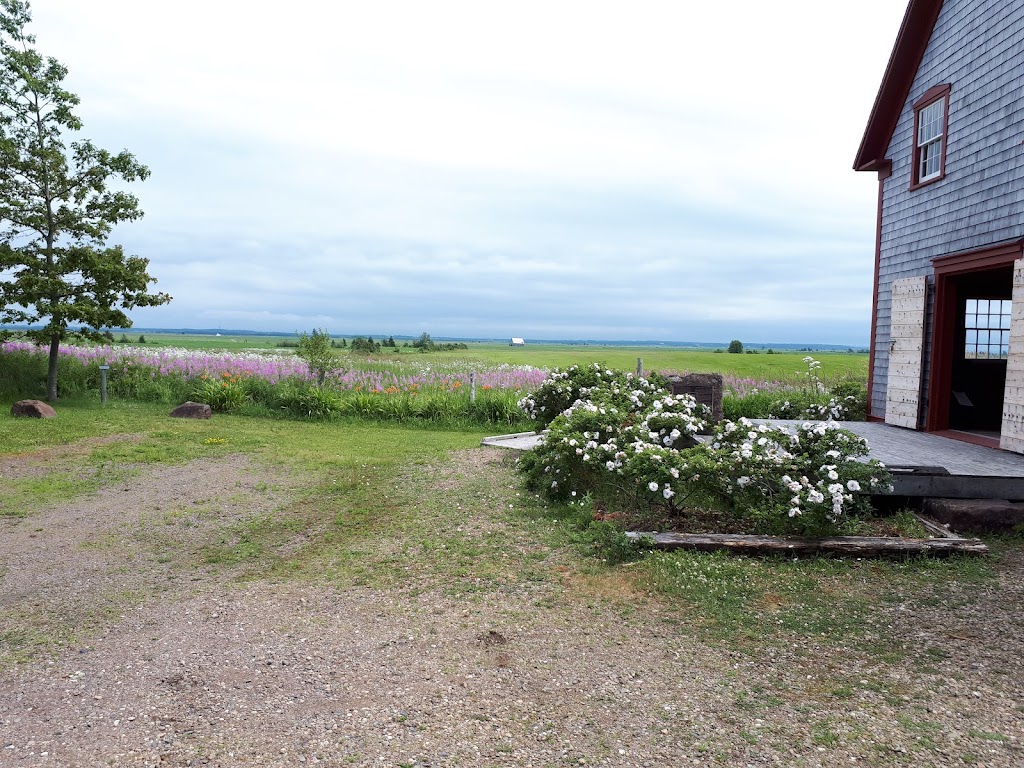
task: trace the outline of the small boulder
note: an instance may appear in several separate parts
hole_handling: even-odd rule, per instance
[[[188,401],[173,409],[169,415],[178,418],[207,419],[211,418],[212,412],[211,407],[207,404]]]
[[[930,498],[925,501],[924,511],[928,515],[958,532],[997,532],[1011,530],[1024,524],[1024,503],[995,499],[952,499]]]
[[[32,418],[52,418],[56,417],[56,412],[51,406],[44,402],[37,400],[23,400],[14,403],[11,407],[11,415]]]

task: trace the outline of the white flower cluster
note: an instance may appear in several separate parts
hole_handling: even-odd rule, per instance
[[[727,422],[720,426],[710,447],[721,477],[729,484],[723,489],[726,493],[755,492],[768,499],[783,494],[789,497],[786,506],[790,518],[810,512],[823,514],[834,522],[859,500],[855,495],[862,491],[861,478],[868,477],[871,488],[878,488],[885,467],[878,462],[866,462],[868,447],[864,440],[842,429],[834,422],[805,423],[793,430],[760,424],[756,426],[742,418],[738,423]]]

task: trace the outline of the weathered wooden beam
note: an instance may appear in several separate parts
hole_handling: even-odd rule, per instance
[[[627,532],[626,536],[633,540],[650,539],[655,549],[709,551],[725,550],[744,554],[774,554],[795,555],[818,554],[865,557],[902,556],[916,555],[945,556],[952,554],[987,555],[990,551],[981,540],[957,538],[915,539],[895,537],[876,537],[842,536],[821,538],[722,534],[693,534],[671,533]]]
[[[953,532],[947,527],[925,516],[914,512],[914,516],[918,521],[926,530],[931,535],[938,537],[953,539],[958,539],[962,538]]]

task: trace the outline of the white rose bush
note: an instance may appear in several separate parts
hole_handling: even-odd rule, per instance
[[[607,368],[600,363],[594,363],[586,366],[574,365],[564,369],[554,368],[533,393],[519,400],[518,405],[536,425],[538,429],[544,429],[556,418],[580,400],[586,400],[594,391],[602,399],[623,410],[628,411],[643,408],[644,398],[662,390],[660,378],[656,374],[648,379],[636,376],[632,373]]]
[[[529,487],[551,501],[574,503],[586,498],[608,506],[641,511],[654,508],[676,520],[699,515],[702,508],[734,519],[749,532],[793,533],[823,535],[840,532],[871,509],[867,491],[887,489],[891,480],[883,465],[868,458],[865,440],[831,422],[806,423],[795,429],[774,428],[745,419],[721,422],[702,443],[695,436],[707,430],[706,409],[687,395],[671,396],[659,383],[594,365],[553,372],[533,395],[519,404],[539,423],[574,394],[577,398],[549,421],[549,430],[538,447],[519,461]]]
[[[795,428],[778,428],[741,419],[737,422],[725,421],[717,426],[710,440],[694,452],[693,465],[702,467],[701,487],[709,498],[736,517],[747,518],[757,531],[825,535],[842,532],[852,521],[871,512],[868,491],[884,492],[891,489],[891,477],[880,461],[867,459],[868,447],[863,439],[832,421],[804,423]]]

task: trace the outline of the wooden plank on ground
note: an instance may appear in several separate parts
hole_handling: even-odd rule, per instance
[[[963,538],[953,532],[947,527],[932,519],[918,513],[914,513],[914,516],[918,521],[927,531],[931,535],[944,538],[957,539]]]
[[[945,556],[953,554],[987,555],[989,550],[981,540],[960,538],[914,539],[894,537],[870,537],[842,536],[821,538],[720,534],[698,534],[627,532],[626,536],[633,540],[651,539],[654,548],[664,550],[727,551],[746,554],[770,554],[803,555],[818,554],[865,557],[906,556],[914,555]]]

